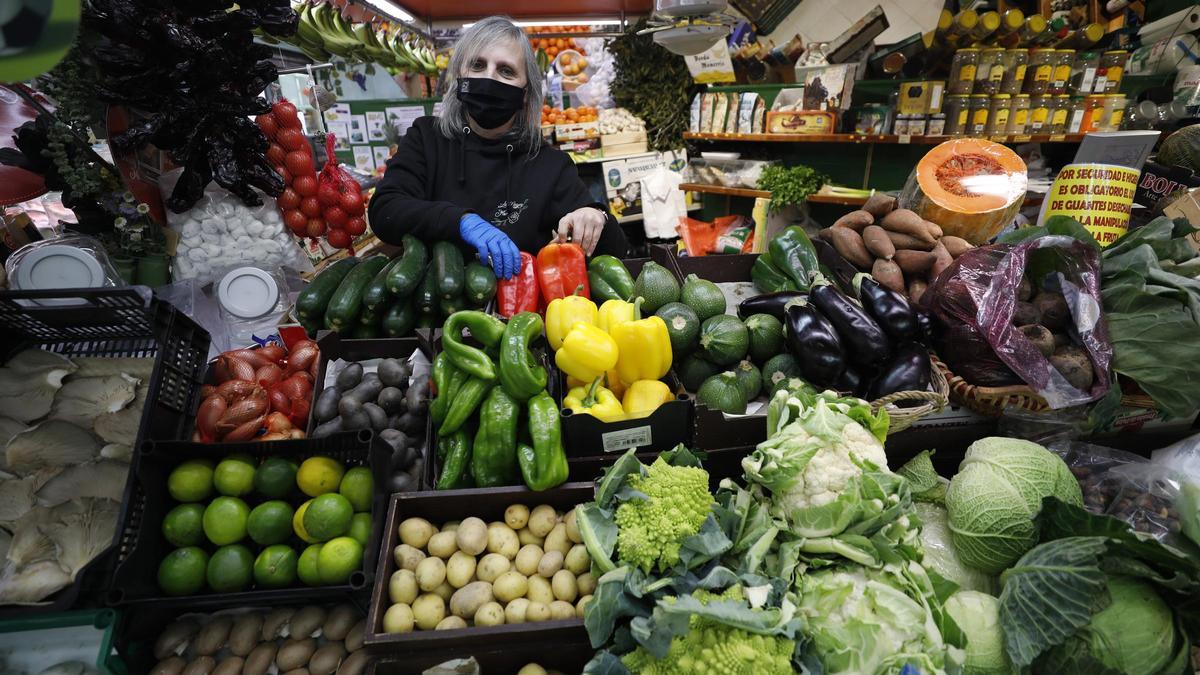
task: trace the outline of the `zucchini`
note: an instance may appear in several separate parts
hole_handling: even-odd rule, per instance
[[[433,245],[431,265],[434,279],[434,288],[437,295],[442,300],[451,301],[462,296],[465,280],[464,260],[461,251],[452,242],[440,241]]]
[[[364,302],[357,321],[361,325],[379,325],[388,307],[384,306],[374,309],[367,307]]]
[[[387,307],[392,297],[386,283],[388,275],[402,261],[402,257],[396,257],[387,263],[370,282],[362,294],[362,304],[364,308],[376,310],[381,314]]]
[[[353,257],[348,257],[334,263],[316,276],[298,295],[295,306],[297,318],[312,325],[319,325],[324,316],[328,303],[341,282],[355,265],[359,263],[359,258]]]
[[[424,315],[435,315],[438,311],[438,303],[434,287],[434,280],[430,270],[423,277],[417,287],[412,298],[412,301],[417,312]]]
[[[418,314],[416,326],[418,328],[424,329],[439,328],[443,325],[443,321],[431,314]]]
[[[387,256],[378,255],[367,259],[353,268],[340,283],[330,300],[325,313],[325,327],[331,330],[343,331],[356,322],[361,308],[363,291],[370,282],[387,263]]]
[[[355,326],[350,330],[349,337],[352,339],[374,339],[380,337],[380,330],[377,324],[366,325],[360,324]]]
[[[417,312],[412,303],[409,299],[401,299],[391,306],[384,315],[382,322],[382,332],[387,337],[404,337],[410,334],[416,326]]]
[[[403,251],[398,257],[399,263],[395,266],[390,268],[386,281],[386,285],[390,293],[397,297],[407,297],[415,291],[425,274],[428,261],[428,253],[424,244],[418,239],[411,235],[404,235],[402,240]]]
[[[497,280],[492,270],[473,260],[465,268],[465,294],[468,304],[476,308],[483,308],[495,295],[497,284]]]
[[[447,317],[456,312],[462,311],[468,308],[468,304],[465,298],[458,296],[448,300],[444,299],[440,300],[439,307],[442,314]]]

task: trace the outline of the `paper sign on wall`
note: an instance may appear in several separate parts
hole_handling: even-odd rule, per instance
[[[404,135],[412,124],[416,119],[425,115],[424,107],[420,106],[407,106],[405,107],[390,107],[386,108],[386,114],[388,123],[392,124],[400,136]]]
[[[1111,164],[1069,164],[1060,171],[1043,203],[1043,209],[1039,222],[1044,223],[1048,218],[1061,215],[1071,217],[1084,225],[1102,247],[1106,247],[1126,232],[1129,223],[1131,210],[1140,174],[1138,170]]]
[[[694,81],[699,84],[730,83],[737,81],[735,75],[727,44],[723,38],[706,51],[696,55],[685,56],[685,61]]]

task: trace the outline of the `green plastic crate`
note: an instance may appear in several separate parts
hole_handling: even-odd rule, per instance
[[[118,611],[111,609],[94,609],[30,615],[25,617],[0,620],[0,671],[8,675],[36,675],[46,668],[66,661],[79,661],[94,666],[103,675],[125,675],[125,669],[110,662],[115,630],[118,620]]]

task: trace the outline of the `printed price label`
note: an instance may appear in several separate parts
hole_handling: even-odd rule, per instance
[[[652,428],[648,425],[624,430],[608,432],[601,435],[604,453],[626,451],[631,448],[647,446],[652,443]]]

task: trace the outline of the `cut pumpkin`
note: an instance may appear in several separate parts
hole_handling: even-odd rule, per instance
[[[913,210],[923,218],[940,226],[946,235],[958,236],[977,245],[986,243],[1012,221],[1020,207],[1026,192],[1027,170],[1025,163],[1015,152],[1003,145],[986,140],[969,138],[946,141],[933,148],[919,162],[907,182],[901,197],[901,207]]]

